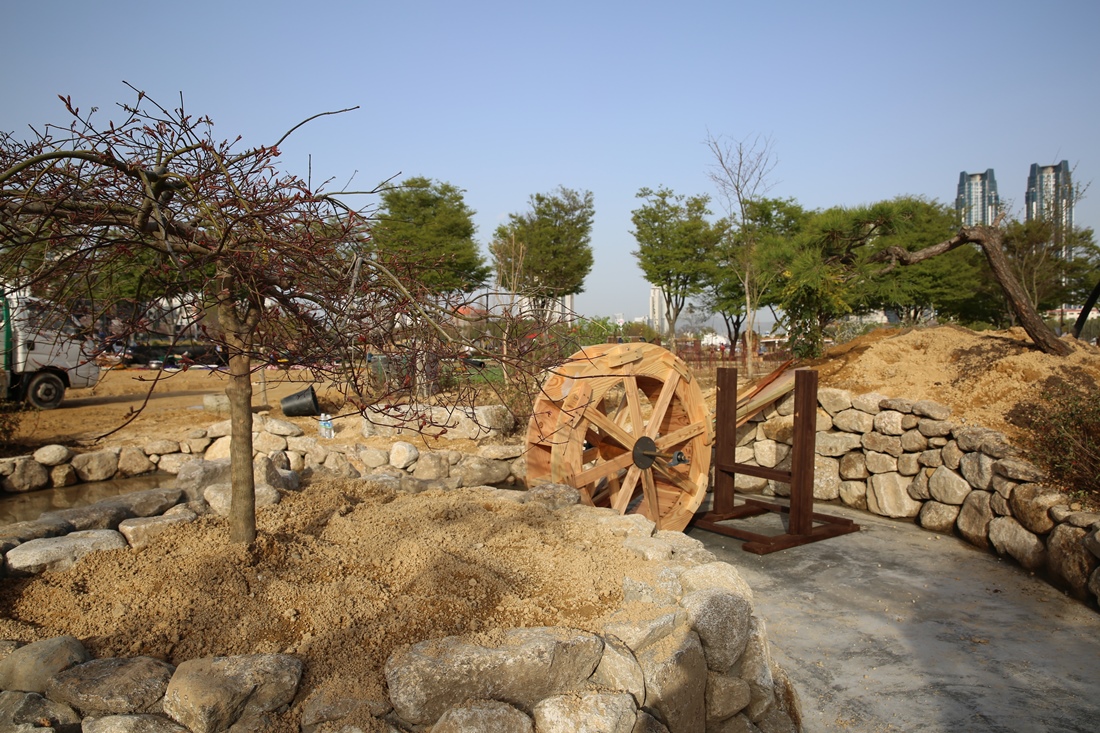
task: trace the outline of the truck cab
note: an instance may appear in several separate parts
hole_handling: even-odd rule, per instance
[[[0,396],[13,401],[24,401],[38,409],[54,409],[61,403],[66,389],[92,387],[98,382],[100,371],[81,337],[76,323],[49,303],[19,292],[3,291],[0,306],[0,352],[3,368],[0,374]]]

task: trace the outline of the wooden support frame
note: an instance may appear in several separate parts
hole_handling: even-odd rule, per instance
[[[714,498],[712,510],[695,519],[694,526],[710,531],[745,540],[742,549],[757,554],[765,554],[858,531],[860,526],[850,520],[813,512],[813,495],[818,377],[817,371],[799,368],[795,373],[793,442],[790,471],[736,463],[737,393],[737,368],[719,368],[716,410]],[[739,505],[735,500],[735,476],[736,472],[791,484],[789,505],[748,497]],[[768,512],[789,514],[788,532],[776,535],[766,535],[729,525],[724,522],[760,515]]]

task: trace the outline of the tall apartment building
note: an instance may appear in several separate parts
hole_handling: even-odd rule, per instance
[[[1032,163],[1029,174],[1026,195],[1026,217],[1027,221],[1047,219],[1054,223],[1057,229],[1063,231],[1072,230],[1074,223],[1074,192],[1069,164],[1066,159],[1057,164],[1044,166]]]
[[[652,285],[649,300],[649,325],[664,337],[668,328],[663,291],[659,286]]]
[[[1000,210],[1000,203],[993,169],[989,169],[983,173],[960,172],[956,202],[956,209],[959,213],[963,226],[993,225]]]

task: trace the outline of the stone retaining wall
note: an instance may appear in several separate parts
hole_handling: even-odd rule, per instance
[[[814,497],[819,500],[839,500],[846,505],[887,517],[910,518],[931,531],[957,534],[972,544],[1012,558],[1024,568],[1043,575],[1078,598],[1096,603],[1100,590],[1100,514],[1082,511],[1064,494],[1044,486],[1042,471],[1019,457],[1019,452],[1000,432],[952,421],[950,409],[935,402],[888,398],[878,394],[855,395],[840,389],[822,388],[818,396]],[[737,462],[789,470],[793,425],[793,398],[792,394],[738,430]],[[789,485],[738,474],[735,484],[739,490],[774,495],[789,495]]]
[[[471,501],[538,502],[554,511],[583,513],[597,532],[609,532],[652,567],[641,567],[638,576],[623,578],[623,605],[597,633],[559,627],[510,629],[491,643],[461,636],[430,640],[393,653],[384,666],[389,698],[381,700],[351,699],[315,693],[301,705],[301,731],[358,731],[340,720],[367,710],[388,731],[513,731],[567,733],[582,729],[630,733],[749,731],[784,733],[801,730],[800,702],[786,674],[771,658],[764,622],[755,615],[752,592],[732,566],[718,561],[699,542],[679,532],[659,531],[646,518],[580,505],[576,489],[548,483],[526,492],[489,489],[471,495]],[[92,659],[75,637],[59,637],[28,644],[0,640],[0,729],[48,725],[55,730],[94,733],[133,731],[194,732],[268,729],[271,715],[286,711],[295,698],[304,667],[292,654],[260,654],[187,660],[177,667],[150,657]],[[82,530],[86,552],[131,545],[135,551],[156,537],[125,530],[127,522],[191,522],[204,503],[174,504],[186,495],[180,488],[153,490],[130,502],[132,511],[164,511],[164,515],[121,521],[118,529]],[[79,511],[111,526],[110,513],[87,508]],[[45,540],[61,545],[66,537]]]

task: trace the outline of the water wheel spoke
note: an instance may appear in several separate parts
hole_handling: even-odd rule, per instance
[[[630,451],[636,439],[617,424],[597,409],[590,409],[586,415],[590,423],[600,430],[605,440],[610,439],[616,442],[625,450]]]
[[[577,473],[574,478],[577,486],[585,486],[593,484],[603,478],[611,476],[632,465],[632,454],[627,451],[616,457],[602,462],[593,467]]]
[[[662,389],[657,401],[654,405],[645,431],[646,435],[652,438],[656,438],[675,393],[677,387],[681,378],[678,372],[673,371],[667,381],[663,384]]]
[[[633,375],[624,376],[623,383],[626,391],[626,395],[629,411],[629,415],[632,429],[632,433],[635,439],[643,434],[643,420],[637,380]]]
[[[665,466],[661,466],[659,463],[655,463],[654,467],[661,475],[665,479],[681,491],[687,493],[693,493],[698,489],[685,476],[674,470]]]
[[[660,530],[662,526],[661,516],[659,506],[656,483],[654,479],[652,470],[641,470],[642,477],[643,495],[644,501],[648,509],[648,515],[655,523],[657,529]]]
[[[704,422],[697,422],[678,429],[664,436],[657,438],[655,442],[659,450],[663,452],[667,452],[672,449],[683,445],[694,438],[706,432],[706,426]]]
[[[611,507],[621,514],[625,513],[632,497],[636,486],[642,472],[637,466],[631,465],[627,472],[625,477],[619,490],[614,497],[612,501]]]

